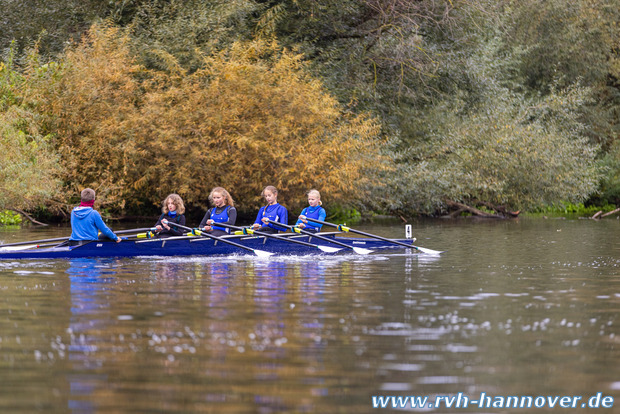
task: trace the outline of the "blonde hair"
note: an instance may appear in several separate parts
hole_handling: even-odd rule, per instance
[[[278,192],[275,186],[272,186],[270,185],[265,187],[261,194],[264,197],[265,192],[268,191],[276,195],[277,197]]]
[[[81,201],[84,202],[88,202],[94,200],[95,200],[95,192],[93,189],[89,188],[86,188],[81,191]]]
[[[321,197],[319,191],[315,189],[310,189],[312,190],[308,191],[307,196],[313,196],[319,199],[319,203],[317,204],[322,205]]]
[[[168,205],[168,201],[171,200],[176,207],[176,211],[180,214],[184,214],[185,210],[184,204],[182,198],[177,194],[174,194],[174,193],[167,196],[163,203],[162,211],[165,215],[169,212]]]
[[[222,187],[214,187],[209,195],[209,199],[212,204],[213,202],[213,195],[214,193],[218,193],[222,195],[224,197],[225,201],[225,205],[229,205],[234,208],[234,201],[228,191]]]

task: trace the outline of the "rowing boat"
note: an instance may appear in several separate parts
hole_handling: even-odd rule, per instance
[[[136,240],[127,239],[119,243],[108,240],[99,240],[76,246],[61,245],[40,247],[36,245],[14,248],[4,248],[0,244],[0,260],[7,259],[41,259],[64,258],[101,257],[173,256],[217,256],[222,255],[245,254],[246,251],[232,244],[217,240],[196,236],[182,236],[158,239]],[[320,238],[309,235],[283,234],[277,238],[260,236],[234,235],[224,236],[219,238],[259,251],[282,255],[335,254],[314,248],[306,244],[293,243],[287,240],[295,240],[313,244],[315,246],[333,246],[339,243],[358,248],[373,250],[402,249],[402,246],[382,240],[368,238],[338,237],[339,232],[322,232]],[[401,243],[412,245],[414,239],[393,239]],[[331,240],[336,243],[331,243],[325,238]],[[346,252],[351,250],[341,250]]]

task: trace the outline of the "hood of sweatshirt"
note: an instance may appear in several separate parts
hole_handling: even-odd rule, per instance
[[[88,216],[94,212],[93,208],[91,207],[75,207],[73,211],[75,215],[76,218],[81,219],[87,218]]]

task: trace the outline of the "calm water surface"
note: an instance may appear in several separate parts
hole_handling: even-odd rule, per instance
[[[615,398],[614,407],[601,412],[620,412],[620,221],[521,219],[514,221],[426,221],[413,224],[419,246],[446,251],[440,258],[395,251],[389,254],[298,257],[155,258],[0,261],[0,413],[148,413],[152,412],[275,413],[356,413],[392,411],[372,407],[372,396],[430,396],[463,394],[475,400],[480,395],[579,395],[585,400],[599,392]],[[0,239],[7,242],[68,235],[66,228],[26,230],[0,229]],[[426,408],[425,412],[533,412],[541,409],[470,408]],[[389,237],[403,237],[403,225],[385,224],[356,228]]]

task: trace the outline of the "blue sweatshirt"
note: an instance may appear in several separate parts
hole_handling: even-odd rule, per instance
[[[102,219],[100,213],[95,210],[91,207],[77,207],[72,210],[71,219],[72,233],[69,240],[98,240],[98,233],[100,230],[102,234],[114,241],[116,241],[118,238],[105,224]]]
[[[301,215],[314,219],[321,221],[325,221],[326,216],[326,212],[324,208],[320,206],[313,207],[309,206],[302,210]],[[320,231],[322,224],[316,223],[308,220],[308,223],[304,223],[306,225],[305,229],[316,231]],[[299,225],[303,221],[300,219],[298,219],[295,225]]]
[[[266,224],[261,220],[265,217],[273,221],[276,221],[284,224],[288,224],[288,213],[287,209],[280,204],[276,203],[277,204],[261,207],[256,218],[255,223],[265,227],[270,227],[277,230],[285,232],[286,228],[278,227],[270,223]]]

